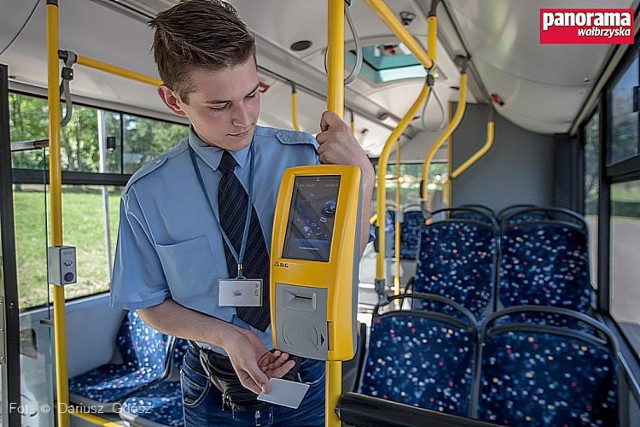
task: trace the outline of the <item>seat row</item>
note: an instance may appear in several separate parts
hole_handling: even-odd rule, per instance
[[[377,306],[374,313],[367,352],[360,382],[360,393],[401,403],[451,414],[470,417],[503,425],[616,425],[618,398],[618,360],[615,340],[605,326],[585,314],[563,308],[526,306],[512,307],[495,312],[479,323],[470,311],[443,296],[416,293],[396,296]]]
[[[128,311],[124,315],[116,337],[116,349],[114,361],[69,379],[69,396],[71,403],[89,407],[100,407],[106,412],[118,413],[122,419],[133,425],[150,427],[165,426],[177,427],[183,425],[183,411],[180,380],[180,372],[188,341],[163,334],[146,325],[140,318],[136,311]]]
[[[523,305],[536,305],[558,307],[589,313],[592,309],[593,290],[590,280],[587,227],[582,217],[571,211],[555,208],[521,208],[504,217],[499,227],[496,220],[479,209],[471,208],[439,210],[440,219],[422,225],[420,232],[420,247],[415,275],[408,287],[410,291],[437,294],[459,303],[470,311],[478,321],[501,308]]]

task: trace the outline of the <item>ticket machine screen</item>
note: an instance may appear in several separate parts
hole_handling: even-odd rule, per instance
[[[328,175],[326,176],[299,176],[295,178],[294,190],[291,203],[284,244],[283,258],[317,261],[328,262],[334,226],[334,219],[340,181],[340,175]]]

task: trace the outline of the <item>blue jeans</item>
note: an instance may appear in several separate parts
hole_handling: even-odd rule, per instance
[[[273,405],[256,412],[240,412],[233,413],[229,407],[223,408],[221,392],[209,381],[200,364],[196,351],[190,345],[185,357],[181,377],[185,422],[185,427],[222,426],[232,425],[239,426],[280,426],[287,427],[302,426],[309,427],[324,427],[324,407],[325,397],[324,385],[325,363],[321,361],[303,359],[300,365],[299,380],[310,385],[306,395],[297,410],[281,406]]]

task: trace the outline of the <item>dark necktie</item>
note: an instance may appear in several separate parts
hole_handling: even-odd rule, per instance
[[[270,323],[269,300],[269,257],[257,214],[255,209],[252,205],[250,224],[243,264],[244,276],[249,279],[262,279],[262,307],[236,307],[239,318],[263,332]],[[248,196],[242,184],[233,172],[237,163],[233,157],[228,151],[224,151],[219,167],[223,175],[219,183],[218,192],[218,204],[220,225],[233,245],[236,253],[240,254],[242,238],[247,212]],[[225,254],[230,277],[235,277],[237,270],[237,262],[225,241]]]

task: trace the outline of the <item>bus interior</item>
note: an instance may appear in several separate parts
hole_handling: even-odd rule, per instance
[[[331,37],[339,37],[343,77],[343,116],[377,171],[371,218],[377,240],[368,245],[359,266],[358,294],[359,348],[354,358],[343,364],[342,398],[336,415],[346,425],[575,425],[640,426],[640,82],[638,0],[325,0],[229,0],[256,38],[261,104],[259,125],[317,133],[330,95],[327,60]],[[177,0],[0,0],[0,296],[1,425],[6,426],[102,425],[175,426],[182,425],[179,373],[185,342],[150,329],[135,314],[109,308],[109,286],[118,226],[120,196],[133,173],[188,135],[188,122],[168,110],[157,95],[158,73],[151,51],[153,32],[147,22]],[[543,10],[570,11],[620,10],[631,15],[631,43],[541,44]],[[48,280],[47,247],[77,247],[77,283],[59,287]],[[138,340],[153,341],[136,358],[138,369],[149,357],[162,360],[142,382],[120,383],[113,372],[123,369],[123,348]],[[58,165],[51,163],[51,92],[61,97]],[[130,399],[146,389],[147,405],[163,407],[146,413]],[[442,347],[411,336],[420,327]],[[102,388],[83,388],[97,374],[105,376]]]

